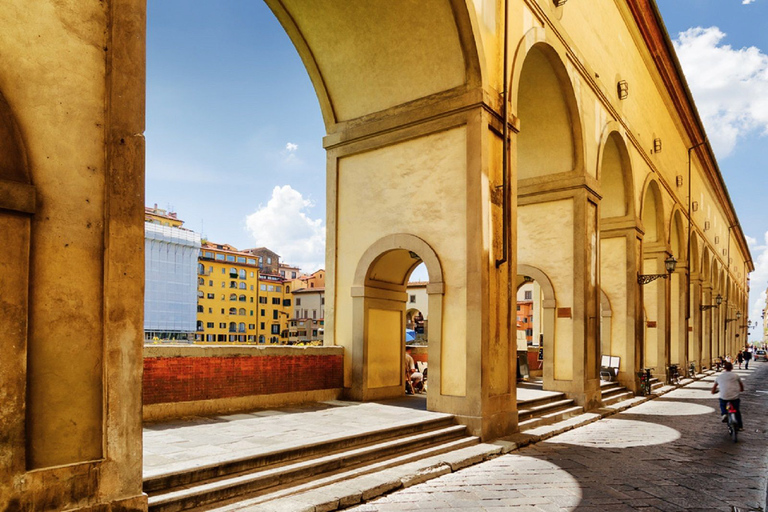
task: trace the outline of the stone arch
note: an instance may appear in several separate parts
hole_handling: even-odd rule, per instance
[[[330,133],[336,124],[419,100],[447,90],[462,90],[480,85],[482,78],[479,37],[474,34],[476,22],[470,4],[458,1],[428,0],[421,2],[409,2],[398,0],[393,3],[365,2],[319,4],[310,2],[266,0],[295,46],[309,74],[319,99],[326,128]],[[430,23],[422,23],[426,15]]]
[[[520,120],[520,130],[516,137],[518,180],[576,171],[583,168],[582,125],[574,90],[561,56],[549,42],[544,42],[545,35],[538,29],[532,29],[523,40],[516,53],[510,91],[510,108]]]
[[[32,231],[32,216],[36,211],[35,190],[32,185],[26,150],[19,127],[10,105],[0,91],[0,231],[3,237],[3,249],[0,253],[0,298],[0,338],[6,343],[3,356],[0,360],[0,389],[4,390],[3,406],[0,410],[0,423],[3,427],[5,440],[0,446],[0,459],[9,462],[11,474],[22,474],[26,469],[25,453],[18,448],[25,446],[28,440],[24,425],[29,421],[34,421],[34,417],[26,419],[30,409],[26,399],[31,387],[28,383],[29,368],[28,355],[29,297],[30,247]],[[32,451],[31,463],[35,465],[37,452]],[[32,406],[38,408],[45,405],[38,400]],[[0,484],[0,494],[4,490]]]
[[[671,216],[669,231],[669,244],[671,255],[679,261],[676,270],[670,277],[670,362],[679,365],[681,369],[685,366],[688,360],[688,348],[686,344],[686,333],[687,329],[686,318],[686,298],[687,294],[685,277],[687,264],[685,260],[687,253],[686,236],[680,207],[676,206]]]
[[[701,273],[701,268],[700,243],[701,243],[699,237],[694,231],[691,235],[690,246],[690,271],[692,275]]]
[[[365,252],[359,261],[354,275],[352,288],[353,306],[352,378],[348,394],[355,399],[368,400],[401,396],[403,391],[404,336],[408,278],[414,269],[423,262],[430,278],[427,286],[428,304],[431,319],[428,355],[430,364],[430,395],[427,406],[437,404],[441,388],[441,365],[443,273],[439,258],[430,245],[416,235],[400,233],[386,236],[373,243]]]
[[[597,169],[597,176],[601,186],[602,199],[600,204],[601,208],[600,219],[634,216],[633,186],[631,162],[623,137],[612,126],[605,130],[601,141]]]
[[[600,333],[601,339],[600,346],[601,355],[612,355],[611,339],[612,329],[611,330],[612,314],[612,309],[610,299],[602,288],[600,291],[600,316],[601,326]]]
[[[658,242],[662,243],[666,240],[665,233],[665,218],[661,193],[657,180],[649,176],[644,187],[640,212],[640,216],[644,232],[643,243],[651,243]]]
[[[516,288],[519,289],[525,281],[523,276],[529,277],[538,283],[542,294],[542,335],[544,377],[543,388],[550,388],[555,377],[555,353],[557,349],[556,326],[556,311],[557,301],[554,287],[548,275],[539,268],[526,264],[517,264],[517,279]]]

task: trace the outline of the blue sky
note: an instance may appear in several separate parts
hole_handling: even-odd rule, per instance
[[[215,240],[243,248],[266,245],[281,254],[284,260],[310,271],[323,266],[325,213],[325,153],[322,147],[323,123],[312,85],[290,40],[264,3],[256,0],[148,0],[147,101],[147,175],[146,202],[176,211],[189,227]],[[768,280],[768,217],[765,206],[768,189],[768,0],[658,0],[658,5],[673,40],[742,225],[750,241],[757,271],[752,275],[751,319],[758,318]]]

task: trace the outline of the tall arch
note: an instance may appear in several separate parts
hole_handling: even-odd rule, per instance
[[[633,172],[626,144],[615,122],[609,122],[603,134],[599,154],[597,172],[600,188],[600,286],[603,297],[601,305],[611,304],[610,311],[601,306],[601,354],[619,357],[621,362],[618,378],[623,385],[634,389],[635,368],[639,366],[636,346],[637,332],[637,319],[641,314],[636,274],[639,264],[638,257],[640,249],[638,241],[636,211],[633,198]]]
[[[518,180],[544,177],[549,175],[573,172],[583,167],[581,123],[572,86],[561,60],[554,48],[546,43],[539,42],[521,50],[516,57],[521,60],[519,74],[513,82],[516,86],[511,93],[512,109],[521,120],[521,129],[516,138]]]
[[[444,376],[442,372],[442,351],[443,269],[436,253],[429,244],[414,235],[402,233],[383,237],[369,247],[358,262],[351,289],[353,312],[353,339],[351,359],[351,384],[347,392],[353,398],[367,400],[401,396],[403,391],[405,318],[407,299],[406,288],[410,274],[421,262],[425,264],[429,278],[427,289],[430,318],[430,341],[428,351],[430,366],[430,394],[428,398],[428,407],[440,410],[440,393],[446,386],[451,389],[456,386],[456,375]],[[466,385],[466,376],[458,379],[461,385]]]
[[[541,306],[542,316],[541,322],[543,355],[543,366],[544,370],[543,381],[544,388],[552,388],[556,376],[555,366],[562,364],[570,364],[570,354],[563,354],[564,340],[558,338],[558,329],[556,315],[557,300],[553,283],[544,271],[534,266],[526,264],[518,264],[517,269],[518,274],[517,283],[517,289],[524,283],[523,275],[533,279],[539,286],[542,296]]]
[[[482,63],[479,39],[476,35],[474,13],[464,1],[427,0],[420,2],[397,0],[391,2],[315,3],[296,0],[265,0],[291,39],[304,63],[317,93],[326,127],[332,133],[337,124],[420,100],[444,91],[478,87],[482,82]],[[424,16],[429,16],[430,24],[423,23]]]
[[[0,338],[4,343],[3,355],[0,359],[0,387],[3,391],[3,405],[0,409],[0,423],[4,432],[4,441],[0,443],[0,460],[5,461],[0,467],[0,495],[12,496],[11,489],[5,487],[12,484],[10,476],[4,472],[9,469],[11,475],[25,473],[28,454],[25,450],[29,438],[25,432],[28,385],[28,350],[29,300],[30,246],[32,231],[31,220],[36,208],[34,187],[32,186],[26,151],[16,119],[9,104],[0,91],[0,231],[3,235],[3,249],[0,253],[0,309]],[[41,406],[39,401],[34,405]]]
[[[683,223],[681,209],[678,207],[673,210],[669,230],[669,245],[671,254],[679,261],[675,271],[670,277],[670,363],[678,364],[681,370],[687,366],[688,358],[686,312],[686,303],[687,291],[686,287],[687,251],[685,228]]]

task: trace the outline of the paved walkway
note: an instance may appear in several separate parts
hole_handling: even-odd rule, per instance
[[[549,511],[575,510],[581,512],[638,510],[649,511],[764,511],[766,506],[766,483],[768,479],[768,436],[766,432],[768,412],[768,363],[754,363],[749,371],[737,371],[746,381],[747,391],[742,396],[745,426],[737,444],[731,442],[719,417],[717,397],[709,393],[714,377],[706,378],[621,413],[570,431],[526,448],[391,494],[352,509],[358,512],[422,510],[498,511],[502,510]]]

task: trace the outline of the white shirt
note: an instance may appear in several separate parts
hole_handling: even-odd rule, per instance
[[[731,400],[739,398],[741,378],[732,371],[723,371],[715,380],[719,389],[719,398],[725,400]]]

